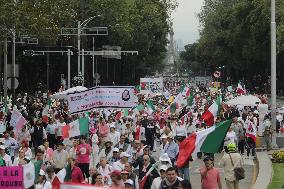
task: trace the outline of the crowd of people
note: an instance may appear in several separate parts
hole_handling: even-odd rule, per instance
[[[17,101],[16,107],[28,121],[19,131],[9,125],[13,109],[11,106],[8,111],[2,111],[0,115],[1,136],[0,141],[0,166],[18,166],[33,163],[34,167],[34,184],[28,187],[38,189],[59,188],[61,183],[66,182],[85,184],[97,186],[140,189],[191,188],[189,164],[193,159],[188,159],[188,163],[182,168],[177,169],[175,165],[179,152],[179,144],[187,137],[196,132],[201,131],[209,127],[202,119],[202,115],[220,94],[224,102],[238,95],[234,92],[226,91],[222,94],[212,93],[204,86],[191,88],[194,92],[194,103],[190,105],[183,105],[173,112],[165,111],[171,102],[163,96],[154,96],[137,94],[138,99],[137,106],[143,106],[143,109],[133,108],[128,110],[121,115],[122,110],[105,110],[97,109],[76,115],[69,115],[67,102],[63,100],[57,100],[40,97],[35,98],[26,94]],[[238,182],[232,171],[233,164],[243,164],[243,158],[254,158],[256,143],[254,136],[259,135],[264,137],[269,151],[271,147],[271,135],[273,131],[270,121],[270,116],[267,103],[267,96],[258,95],[262,102],[251,106],[229,106],[222,102],[219,113],[215,120],[216,124],[228,119],[232,119],[232,124],[224,140],[224,144],[220,148],[220,152],[224,152],[224,156],[219,163],[224,167],[227,189],[238,189]],[[204,167],[200,169],[202,189],[209,189],[222,188],[220,173],[214,166],[214,155],[200,152],[198,158],[204,158]],[[89,134],[64,139],[61,128],[80,118],[88,118]],[[147,102],[150,98],[155,106],[155,111],[150,113],[147,108]],[[277,119],[281,125],[284,116],[278,112]],[[253,137],[250,133],[256,133]]]

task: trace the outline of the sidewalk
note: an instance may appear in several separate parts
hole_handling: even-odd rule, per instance
[[[244,166],[245,170],[246,178],[240,181],[240,185],[239,188],[242,189],[251,189],[254,181],[256,179],[257,173],[257,168],[254,160],[250,159],[244,159]],[[192,162],[190,164],[190,179],[192,186],[192,188],[197,189],[201,189],[201,180],[199,170],[204,164],[203,165],[203,160],[199,160],[199,159]],[[217,167],[220,171],[222,182],[222,188],[225,189],[226,189],[226,186],[224,176],[224,170],[218,166],[218,164],[223,155],[223,154],[219,153],[221,154],[215,154],[215,167]]]
[[[273,171],[272,167],[272,163],[267,152],[265,151],[263,152],[257,152],[257,158],[259,167],[259,171],[257,179],[253,187],[253,189],[266,189],[268,186],[272,178]]]

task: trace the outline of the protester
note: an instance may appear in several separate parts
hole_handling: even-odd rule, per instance
[[[87,143],[86,142],[86,136],[82,135],[80,138],[80,144],[77,146],[76,153],[77,156],[76,159],[78,163],[78,167],[81,169],[87,179],[89,176],[89,170],[91,146]]]
[[[69,160],[69,162],[71,169],[71,182],[76,183],[82,183],[84,180],[83,174],[80,168],[76,166],[76,161],[75,159],[71,157],[72,158],[67,159]]]
[[[112,181],[111,187],[118,188],[124,188],[125,186],[121,177],[121,172],[117,170],[114,170],[111,174],[111,183]]]
[[[166,172],[168,168],[166,165],[162,165],[160,168],[160,172],[158,173],[160,173],[160,177],[155,178],[153,181],[152,186],[151,184],[151,189],[159,189],[162,181],[164,180],[166,176]]]
[[[243,166],[243,162],[242,158],[240,154],[236,152],[236,144],[234,143],[229,143],[227,146],[228,153],[225,153],[220,162],[219,161],[220,166],[224,167],[224,173],[227,189],[239,189],[239,180],[236,179],[234,171],[234,167],[239,166]]]
[[[53,152],[52,159],[52,164],[54,165],[54,169],[55,173],[57,173],[67,165],[67,161],[69,157],[68,152],[63,149],[64,147],[63,143],[62,142],[58,142],[56,146],[57,146],[56,150]]]
[[[212,158],[209,156],[206,157],[205,157],[203,161],[204,161],[205,167],[204,167],[200,169],[201,179],[201,185],[202,189],[222,189],[222,184],[221,182],[219,170],[214,167],[214,163],[213,158]]]
[[[154,165],[152,164],[151,164],[150,160],[150,156],[148,155],[143,155],[143,164],[142,168],[139,172],[139,178],[140,182],[144,182],[144,187],[143,185],[142,189],[150,189],[151,187],[151,185],[154,179],[159,176],[158,172],[154,168],[151,172],[150,175],[146,176],[147,172],[151,170],[149,169]],[[143,179],[146,179],[146,181],[143,181]]]
[[[203,115],[221,94],[223,101],[218,108],[219,115],[213,118],[213,124],[219,124],[228,119],[232,119],[231,127],[225,137],[224,146],[226,152],[221,160],[221,164],[225,170],[226,185],[230,186],[239,184],[232,175],[230,160],[228,154],[232,156],[234,165],[238,158],[237,147],[240,154],[244,154],[244,147],[247,147],[247,155],[255,156],[255,142],[257,129],[259,135],[263,135],[267,142],[267,148],[271,149],[270,140],[273,131],[264,126],[269,123],[271,118],[267,116],[267,104],[251,106],[229,105],[225,102],[239,95],[233,90],[229,91],[222,85],[220,91],[212,92],[205,84],[197,84],[190,87],[177,78],[165,84],[167,94],[146,94],[136,93],[137,101],[132,109],[99,109],[94,109],[73,115],[68,112],[68,101],[60,99],[52,99],[50,104],[50,96],[43,97],[41,94],[25,96],[25,104],[21,98],[13,111],[12,104],[7,112],[0,112],[0,126],[4,138],[0,138],[0,166],[24,165],[31,160],[35,174],[34,187],[43,187],[44,179],[41,170],[45,171],[47,175],[46,179],[56,188],[62,180],[83,184],[90,184],[101,187],[108,186],[132,188],[137,189],[160,188],[190,188],[189,167],[190,161],[195,161],[195,155],[185,159],[185,163],[177,171],[171,167],[179,164],[177,160],[180,155],[180,146],[184,140],[198,132],[204,132],[213,127],[205,121]],[[214,154],[210,153],[212,159],[204,160],[205,166],[200,170],[202,175],[214,175],[209,177],[202,177],[201,187],[219,187],[218,174],[213,164]],[[25,120],[20,127],[10,127],[15,120],[10,121],[14,110],[20,112]],[[200,149],[197,157],[201,158],[209,153]],[[277,117],[279,124],[283,121],[283,116],[278,112]],[[89,120],[82,125],[81,119]],[[153,105],[152,109],[148,106],[150,101]],[[266,128],[260,133],[260,127]],[[235,142],[235,148],[230,145]],[[85,128],[83,136],[80,134]]]
[[[173,167],[171,167],[167,169],[166,173],[166,177],[161,183],[160,189],[166,189],[171,188],[175,189],[179,188],[180,182],[177,176],[177,172],[175,168]]]
[[[35,189],[52,189],[52,186],[50,182],[48,181],[47,180],[45,174],[46,173],[42,170],[40,170],[39,175],[38,181],[35,185]]]

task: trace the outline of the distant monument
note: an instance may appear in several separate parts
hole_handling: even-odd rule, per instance
[[[175,62],[175,54],[174,39],[174,33],[173,28],[173,24],[171,21],[170,25],[171,29],[170,27],[170,33],[169,31],[170,37],[170,42],[168,52],[168,64],[173,65]]]
[[[168,49],[166,58],[164,64],[165,64],[164,71],[163,75],[166,75],[173,74],[175,65],[176,58],[175,55],[175,50],[174,37],[173,24],[171,21],[170,25],[170,29],[169,33],[170,37],[170,42],[168,46]]]

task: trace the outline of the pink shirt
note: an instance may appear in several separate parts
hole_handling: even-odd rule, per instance
[[[71,177],[72,184],[73,183],[82,183],[84,180],[83,174],[80,168],[76,166],[74,166],[72,170]]]
[[[90,155],[91,149],[90,145],[85,143],[86,144],[81,144],[77,146],[77,151],[76,149],[77,157],[77,162],[80,163],[90,163]]]
[[[218,169],[214,167],[213,168],[208,170],[207,173],[207,175],[205,177],[201,178],[201,181],[202,189],[218,189],[218,183],[220,183],[220,174]],[[200,169],[201,176],[206,171],[206,167],[204,167]]]

